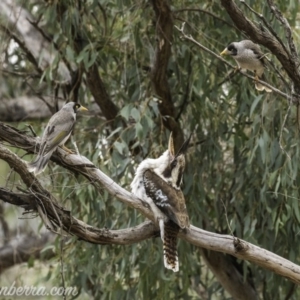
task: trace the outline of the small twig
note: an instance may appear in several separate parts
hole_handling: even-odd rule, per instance
[[[44,102],[52,114],[53,112],[54,114],[53,108],[41,94],[41,93],[36,92],[36,91],[30,84],[30,82],[29,84],[27,80],[26,83],[29,87],[38,97],[40,99]]]
[[[272,60],[267,57],[266,58],[268,62],[272,67],[275,71],[276,73],[280,78],[287,88],[289,88],[290,85],[289,84],[281,73],[277,68]]]
[[[286,33],[286,37],[289,45],[290,51],[290,53],[288,51],[287,53],[290,57],[290,54],[293,61],[298,61],[298,56],[296,47],[293,41],[292,31],[290,26],[287,20],[282,14],[281,12],[274,3],[273,0],[267,0],[269,6],[271,10],[279,22],[284,26]]]
[[[54,231],[54,228],[52,224],[40,205],[37,205],[36,210],[37,208],[38,213],[42,220],[46,228],[52,231]]]
[[[205,51],[209,53],[220,60],[225,64],[230,67],[234,69],[236,69],[236,67],[229,63],[219,55],[207,48],[198,42],[190,35],[185,34],[184,31],[184,26],[185,24],[183,23],[181,28],[180,28],[176,26],[174,27],[183,34],[182,38],[188,40],[192,42],[200,48]],[[278,89],[275,88],[271,85],[261,80],[257,79],[250,75],[239,70],[240,73],[244,76],[251,79],[256,81],[269,88],[276,93],[287,99],[288,99],[292,98]]]
[[[179,121],[182,113],[187,106],[190,93],[190,80],[192,72],[192,68],[191,65],[192,61],[192,57],[190,54],[189,58],[188,71],[187,69],[188,74],[186,82],[187,82],[184,95],[183,98],[183,103],[180,105],[178,114],[177,115],[175,119],[177,121]]]
[[[104,20],[105,21],[100,23],[104,23],[104,36],[107,36],[107,31],[108,33],[107,26],[107,17],[106,10],[99,2],[98,0],[98,6],[102,14]],[[97,18],[96,18],[97,20],[99,19]]]
[[[224,23],[230,27],[237,29],[234,25],[221,18],[213,13],[209,11],[203,9],[197,8],[184,8],[182,9],[174,10],[173,13],[176,14],[187,11],[196,12],[201,12],[206,14]]]
[[[235,71],[237,70],[233,70],[229,72],[221,82],[216,85],[219,87],[223,85],[223,84],[233,78],[238,72]]]
[[[37,137],[37,135],[32,126],[28,124],[26,125],[30,130],[31,132],[34,137]]]
[[[62,229],[62,227],[60,227],[61,234],[60,239],[60,270],[62,283],[63,291],[63,299],[66,300],[66,290],[65,285],[64,268],[63,253],[64,239]]]
[[[232,230],[230,225],[229,222],[228,218],[227,211],[225,204],[221,198],[220,200],[222,203],[224,208],[226,221],[227,223],[227,225],[231,235],[235,238],[235,237]]]
[[[71,142],[73,145],[75,149],[77,155],[80,155],[77,145],[76,141],[73,139],[73,135],[71,138]]]
[[[16,76],[28,78],[28,77],[31,78],[39,78],[42,77],[38,74],[29,74],[25,72],[19,72],[8,70],[9,69],[0,68],[0,72],[5,74],[5,73]]]
[[[291,160],[291,158],[289,154],[287,152],[282,144],[282,140],[284,128],[287,121],[288,116],[291,109],[292,103],[291,99],[289,102],[289,105],[283,121],[283,123],[280,130],[279,143],[280,148],[282,151],[282,152],[286,154],[289,160]]]

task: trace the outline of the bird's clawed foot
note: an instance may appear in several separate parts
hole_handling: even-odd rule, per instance
[[[233,72],[234,73],[236,73],[240,71],[241,69],[241,67],[240,66],[236,66]]]
[[[69,154],[76,154],[76,152],[70,149],[69,149],[64,145],[63,144],[62,149],[68,153]]]

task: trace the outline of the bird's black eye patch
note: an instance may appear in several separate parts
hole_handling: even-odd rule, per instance
[[[176,159],[171,162],[171,167],[172,169],[176,167],[177,163],[177,160]]]
[[[230,53],[231,51],[231,55],[236,55],[237,54],[237,50],[235,46],[232,44],[230,44],[227,48]]]
[[[77,103],[75,104],[73,109],[76,114],[78,110],[81,106],[81,105]]]

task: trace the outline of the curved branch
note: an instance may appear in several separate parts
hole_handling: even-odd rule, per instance
[[[45,224],[49,229],[54,228],[47,223],[48,219],[54,226],[62,226],[65,231],[71,234],[78,236],[79,238],[92,243],[103,244],[128,244],[138,242],[144,239],[151,237],[155,234],[154,225],[150,222],[146,222],[136,227],[117,231],[95,228],[71,216],[69,211],[57,204],[58,202],[51,193],[45,189],[40,183],[27,169],[26,163],[9,150],[0,145],[0,158],[6,161],[21,177],[28,188],[28,194],[21,196],[1,187],[0,192],[0,198],[12,204],[25,207],[43,214],[42,219],[46,220]],[[140,207],[141,200],[135,197],[131,200],[126,199],[133,195],[126,191],[128,195],[118,195],[117,189],[114,185],[118,186],[110,179],[112,185],[112,189],[117,197],[128,200],[123,202],[131,203],[131,206]],[[145,214],[151,216],[149,209]],[[103,180],[107,180],[104,176]]]
[[[90,243],[99,244],[108,244],[127,245],[139,242],[158,235],[158,231],[154,224],[150,221],[146,221],[134,227],[124,229],[114,230],[105,228],[101,229],[91,226],[75,218],[70,216],[70,212],[60,207],[55,207],[57,215],[64,216],[62,220],[68,222],[62,224],[69,234],[76,235],[79,239]],[[17,193],[5,188],[0,188],[0,199],[5,202],[24,208],[26,210],[37,211],[36,202],[32,194]],[[52,217],[52,213],[48,212],[48,217]],[[1,260],[1,247],[0,249],[0,262]],[[1,158],[1,151],[0,156]]]
[[[24,162],[16,155],[4,147],[0,145],[0,158],[6,161],[18,172],[25,184],[29,187],[31,192],[29,204],[36,208],[43,203],[44,212],[50,220],[56,224],[62,224],[64,230],[73,234],[80,238],[92,243],[105,244],[128,244],[148,238],[155,235],[157,225],[147,222],[130,229],[126,229],[115,231],[95,228],[71,216],[69,211],[65,210],[56,203],[56,200],[48,191],[44,190],[36,178],[28,171]],[[271,271],[287,278],[295,283],[300,284],[300,266],[271,252],[247,242],[228,235],[222,235],[206,231],[192,225],[189,229],[178,234],[180,238],[190,243],[203,248],[230,254],[241,259],[247,260]],[[62,149],[58,149],[51,159],[57,162],[65,167],[86,177],[98,187],[103,189],[103,187],[111,194],[127,205],[136,209],[155,223],[154,216],[150,210],[148,205],[121,187],[98,169],[85,157],[77,155],[67,155]],[[7,125],[0,123],[0,139],[5,140],[12,145],[31,151],[38,147],[39,143],[34,138],[26,136],[19,131]],[[140,237],[136,238],[140,232]],[[124,236],[120,233],[126,233]]]

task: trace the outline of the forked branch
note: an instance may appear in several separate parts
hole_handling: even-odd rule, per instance
[[[117,198],[125,204],[137,210],[152,221],[147,221],[135,227],[119,230],[100,229],[89,225],[71,216],[71,213],[58,205],[56,199],[46,190],[42,187],[37,178],[27,171],[26,165],[19,157],[0,144],[0,159],[5,160],[21,177],[21,178],[28,187],[27,200],[22,199],[24,205],[28,205],[32,210],[38,210],[38,207],[42,208],[43,212],[54,225],[62,224],[64,231],[77,236],[81,239],[92,243],[103,244],[131,244],[155,236],[158,228],[153,222],[155,222],[154,217],[147,204],[130,193],[121,187],[110,178],[94,166],[94,164],[85,157],[77,155],[68,155],[60,148],[50,159],[73,172],[80,173],[91,181],[97,188],[101,189],[105,188],[111,195]],[[300,284],[300,266],[271,252],[247,242],[232,236],[218,234],[206,231],[191,225],[190,229],[185,231],[180,232],[179,237],[184,240],[199,247],[211,250],[230,254],[243,260],[247,260],[271,271],[287,278],[295,283]],[[33,152],[38,149],[39,143],[35,138],[28,136],[12,127],[0,123],[0,140],[4,140],[10,144],[19,148],[25,149],[29,152]],[[0,199],[8,201],[4,197],[3,188],[0,192]],[[60,220],[56,220],[58,215]],[[16,205],[21,205],[19,204],[11,202]]]

